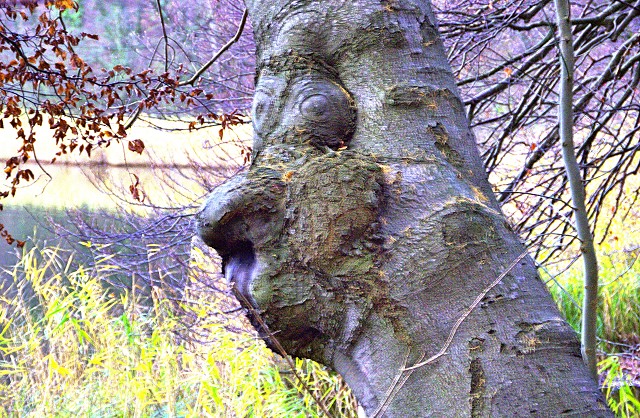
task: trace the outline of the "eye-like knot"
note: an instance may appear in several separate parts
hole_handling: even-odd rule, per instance
[[[299,80],[291,86],[291,93],[294,105],[290,107],[292,116],[291,121],[302,140],[307,141],[316,146],[327,147],[335,150],[348,144],[354,132],[356,119],[356,110],[354,102],[348,92],[335,81],[319,76],[311,78],[307,76]]]
[[[288,80],[286,76],[268,75],[261,76],[256,87],[256,93],[252,110],[254,127],[257,139],[264,141],[265,145],[281,143],[309,143],[318,147],[327,147],[335,150],[347,146],[355,130],[356,118],[356,106],[350,94],[336,81],[327,76],[313,73],[307,73]]]
[[[329,99],[325,95],[321,94],[312,94],[303,100],[300,106],[300,111],[303,117],[309,120],[313,121],[317,121],[329,118],[331,115],[329,114],[330,108]]]

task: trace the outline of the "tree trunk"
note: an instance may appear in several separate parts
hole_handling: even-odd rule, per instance
[[[519,259],[525,250],[507,224],[491,191],[428,2],[413,0],[366,1],[246,0],[257,43],[257,74],[253,113],[255,136],[251,169],[215,189],[199,215],[199,235],[221,254],[226,275],[270,328],[260,330],[268,342],[270,331],[292,355],[314,359],[335,369],[345,378],[369,416],[410,417],[435,416],[611,416],[597,387],[581,360],[578,338],[561,316],[529,256]],[[416,368],[406,370],[441,351],[445,353]]]
[[[562,145],[562,154],[572,200],[576,231],[581,242],[581,251],[583,256],[584,276],[584,288],[581,335],[581,350],[583,358],[593,377],[597,379],[596,340],[598,298],[598,264],[585,201],[585,188],[576,156],[573,138],[573,95],[574,59],[573,40],[571,26],[571,8],[568,0],[555,0],[556,10],[556,18],[559,34],[560,64],[560,85],[558,118],[559,134]]]

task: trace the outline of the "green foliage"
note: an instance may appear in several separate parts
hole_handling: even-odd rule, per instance
[[[601,360],[598,365],[603,389],[609,405],[618,417],[640,417],[640,389],[632,377],[639,374],[640,370],[632,370],[621,367],[619,353],[632,345],[640,343],[638,332],[640,328],[640,255],[639,249],[625,249],[615,236],[610,242],[600,246],[599,257],[600,268],[599,307],[597,317],[597,334],[600,340],[599,347]],[[580,333],[582,309],[581,305],[583,294],[582,268],[580,263],[576,263],[563,274],[551,277],[547,271],[542,271],[542,277],[548,279],[549,288],[563,314],[576,331]],[[637,353],[625,353],[637,357]]]
[[[637,262],[636,253],[627,254],[622,252],[615,254],[601,252],[599,257],[601,273],[599,291],[598,336],[602,339],[616,343],[639,343],[637,332],[640,328],[640,262]],[[561,310],[574,329],[579,332],[582,309],[581,305],[583,289],[581,266],[577,264],[556,282],[550,281],[550,289]],[[613,349],[603,342],[602,348]]]
[[[147,417],[174,416],[199,417],[312,417],[321,415],[310,394],[300,392],[299,384],[277,366],[272,353],[257,339],[249,334],[230,333],[222,324],[206,318],[220,318],[210,313],[219,309],[204,302],[183,307],[204,320],[198,324],[200,332],[206,332],[207,344],[188,338],[181,320],[161,297],[155,297],[152,310],[146,309],[131,295],[106,289],[97,274],[83,269],[72,269],[72,258],[55,249],[46,248],[42,250],[34,249],[24,254],[19,264],[2,276],[9,288],[0,300],[0,416],[42,417],[108,416]],[[305,362],[297,365],[299,372],[338,416],[355,416],[352,399],[343,384],[319,365]]]
[[[636,417],[640,416],[640,411],[639,388],[633,386],[621,368],[618,356],[609,356],[599,363],[600,372],[606,376],[603,385],[603,389],[608,401],[609,406],[617,416],[624,417]]]

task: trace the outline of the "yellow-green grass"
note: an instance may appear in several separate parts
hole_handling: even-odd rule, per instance
[[[599,304],[598,315],[598,335],[602,340],[601,347],[609,350],[615,350],[613,343],[632,345],[640,343],[640,337],[638,333],[640,329],[640,261],[638,257],[640,250],[627,253],[615,254],[599,254],[600,268]],[[575,263],[570,270],[561,277],[549,282],[549,288],[565,316],[575,329],[579,331],[582,312],[581,304],[584,290],[581,267],[580,263]],[[617,263],[613,261],[615,256],[621,259]],[[543,278],[547,276],[543,272]]]
[[[599,271],[598,337],[601,339],[600,348],[609,352],[615,352],[621,349],[614,344],[640,345],[640,214],[632,205],[633,188],[640,187],[640,181],[634,177],[627,182],[625,198],[618,202],[608,201],[601,209],[603,214],[601,218],[605,222],[608,215],[619,211],[619,215],[608,225],[604,222],[597,227],[595,232]],[[541,270],[541,276],[548,282],[549,288],[566,318],[579,333],[582,313],[583,281],[583,267],[576,241],[572,247],[566,250],[564,255],[574,261],[567,269],[565,263],[557,263]]]
[[[619,417],[640,417],[640,411],[638,370],[631,373],[620,367],[618,354],[628,351],[630,347],[640,343],[640,263],[637,250],[628,253],[608,254],[600,254],[600,269],[599,306],[597,320],[597,334],[599,338],[600,359],[599,370],[609,405]],[[581,305],[584,285],[582,279],[582,272],[579,263],[575,263],[562,277],[557,277],[549,282],[549,287],[561,311],[576,331],[580,333],[582,309]],[[543,273],[543,278],[548,276]]]
[[[634,215],[623,222],[619,219],[613,223],[606,239],[597,245],[599,265],[599,302],[597,318],[597,334],[599,338],[599,369],[604,391],[610,406],[619,417],[640,417],[640,386],[639,370],[632,370],[637,362],[627,362],[626,367],[621,367],[620,360],[632,356],[637,356],[638,352],[630,352],[632,346],[640,344],[640,246],[638,242],[640,237],[636,234],[638,221]],[[541,277],[547,281],[549,288],[561,311],[576,331],[580,333],[582,310],[582,299],[584,291],[582,264],[581,260],[577,259],[568,269],[559,273],[550,269],[541,269]]]
[[[0,416],[41,417],[159,417],[164,416],[209,417],[312,417],[322,415],[310,394],[300,389],[300,384],[274,360],[274,355],[253,335],[227,331],[219,316],[210,314],[220,308],[208,305],[206,298],[182,307],[201,319],[198,325],[199,333],[206,332],[206,344],[184,337],[188,335],[182,317],[175,315],[166,302],[156,296],[152,310],[144,308],[130,295],[119,296],[105,288],[95,273],[82,269],[72,269],[69,257],[56,249],[31,249],[13,270],[2,275],[14,286],[1,297],[0,332]],[[355,416],[352,399],[341,382],[316,363],[300,362],[296,365],[306,381],[331,409],[335,416]]]
[[[19,264],[3,276],[14,285],[0,300],[2,307],[0,318],[0,416],[109,417],[113,416],[150,417],[160,416],[265,417],[310,417],[322,415],[314,399],[271,352],[250,333],[242,334],[227,331],[224,324],[215,320],[219,307],[209,304],[207,298],[183,307],[202,319],[197,328],[207,333],[207,343],[186,340],[183,322],[161,298],[155,298],[153,310],[145,308],[129,295],[117,296],[102,285],[100,277],[91,271],[71,268],[71,258],[59,250],[35,248],[24,254]],[[297,370],[314,393],[338,416],[356,416],[353,401],[343,383],[316,363],[297,361]],[[616,408],[619,416],[635,416],[637,399],[622,385],[621,389],[609,392],[611,405]],[[606,360],[600,365],[608,371],[608,379],[612,381],[621,374],[614,360]],[[628,287],[618,287],[616,295],[621,303],[637,303],[638,299],[627,298]],[[606,287],[630,281],[621,276]],[[570,279],[565,282],[569,291],[574,288],[570,283],[579,279]],[[619,309],[619,305],[611,303],[606,309]],[[611,338],[628,335],[612,333]],[[637,271],[635,263],[628,272]]]
[[[637,280],[618,280],[612,285],[600,287],[598,319],[598,336],[603,339],[601,346],[615,350],[615,346],[606,342],[620,343],[630,345],[638,343],[640,324],[640,288]],[[579,277],[563,283],[561,290],[557,285],[552,287],[553,294],[567,320],[579,331],[582,310],[580,304],[583,293],[583,283]],[[577,306],[574,301],[578,302]]]

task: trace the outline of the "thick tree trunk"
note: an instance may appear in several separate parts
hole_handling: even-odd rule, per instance
[[[407,0],[372,1],[246,0],[257,41],[258,66],[253,115],[255,132],[254,157],[250,170],[215,189],[198,218],[201,237],[222,255],[226,274],[291,355],[311,358],[334,368],[344,377],[370,416],[409,417],[434,416],[610,416],[601,394],[583,364],[576,335],[559,314],[528,255],[509,268],[525,250],[507,224],[489,187],[437,30],[434,16],[427,1]],[[445,354],[419,367],[405,370],[445,349]],[[503,279],[491,286],[507,270]]]

